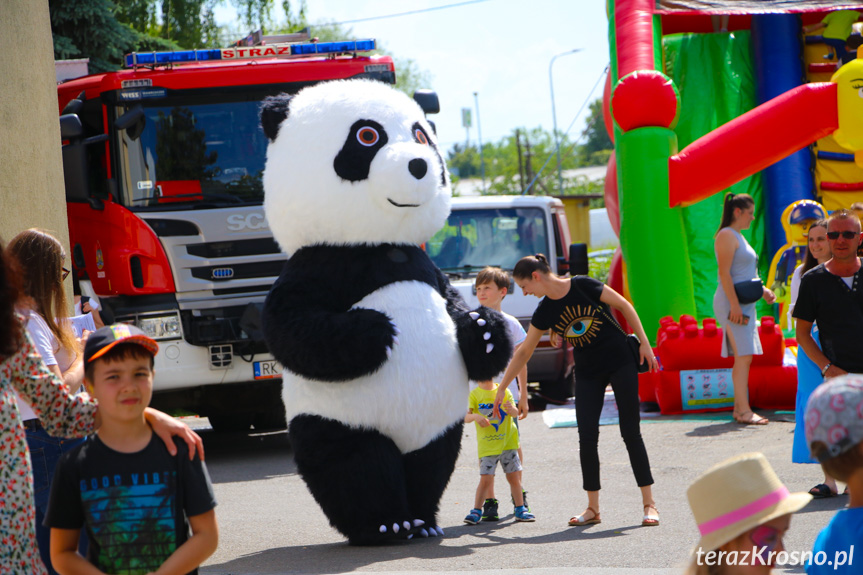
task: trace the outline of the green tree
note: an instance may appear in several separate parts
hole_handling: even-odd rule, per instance
[[[594,153],[604,151],[609,151],[613,149],[613,145],[606,129],[603,116],[603,111],[602,98],[590,102],[588,114],[586,121],[586,127],[581,136],[586,140],[583,147],[585,153],[588,157]]]

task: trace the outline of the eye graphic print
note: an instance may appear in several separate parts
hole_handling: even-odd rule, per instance
[[[554,330],[563,335],[570,343],[579,347],[589,345],[598,334],[603,323],[601,319],[594,317],[594,310],[593,306],[583,306],[579,305],[574,307],[567,306],[561,315],[560,321],[555,325]]]
[[[428,139],[423,131],[419,129],[415,129],[414,133],[416,141],[421,144],[425,145],[429,145]]]
[[[564,334],[564,337],[571,338],[577,338],[585,335],[593,324],[593,317],[588,316],[578,318],[573,322],[568,325]]]
[[[359,129],[357,132],[357,139],[361,145],[368,147],[375,145],[379,141],[380,137],[378,131],[371,127],[367,126]]]

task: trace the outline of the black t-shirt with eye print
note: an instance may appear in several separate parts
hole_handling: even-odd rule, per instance
[[[550,329],[567,339],[573,348],[576,357],[586,352],[593,354],[610,346],[625,345],[625,337],[619,327],[610,321],[611,312],[607,305],[602,303],[600,299],[604,285],[597,280],[587,276],[576,276],[571,279],[572,284],[566,296],[557,300],[544,297],[534,313],[531,322],[533,326],[543,331]]]

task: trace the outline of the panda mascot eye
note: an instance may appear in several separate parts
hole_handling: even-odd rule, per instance
[[[414,135],[417,142],[424,145],[428,145],[429,143],[428,139],[425,134],[421,129],[415,129]]]
[[[367,147],[374,146],[379,141],[380,137],[378,131],[372,127],[367,126],[360,128],[357,132],[357,139],[360,144]]]

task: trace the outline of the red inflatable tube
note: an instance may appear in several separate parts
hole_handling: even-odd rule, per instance
[[[821,181],[820,186],[821,190],[830,191],[858,191],[863,190],[863,182],[847,183]]]
[[[833,133],[838,127],[836,83],[828,82],[804,84],[781,95],[736,118],[695,141],[669,160],[669,205],[673,207],[692,204],[726,188],[801,149],[818,139]]]
[[[604,199],[608,217],[613,230],[618,237],[620,236],[620,215],[618,193],[618,187],[616,167],[616,156],[615,151],[612,151],[609,157],[604,185]]]
[[[617,77],[622,78],[637,70],[654,70],[653,37],[653,18],[654,0],[615,0],[614,5],[616,53],[617,57]]]
[[[603,120],[608,135],[613,145],[614,142],[614,131],[613,120],[610,108],[611,96],[611,74],[606,74],[606,79],[603,94]]]

